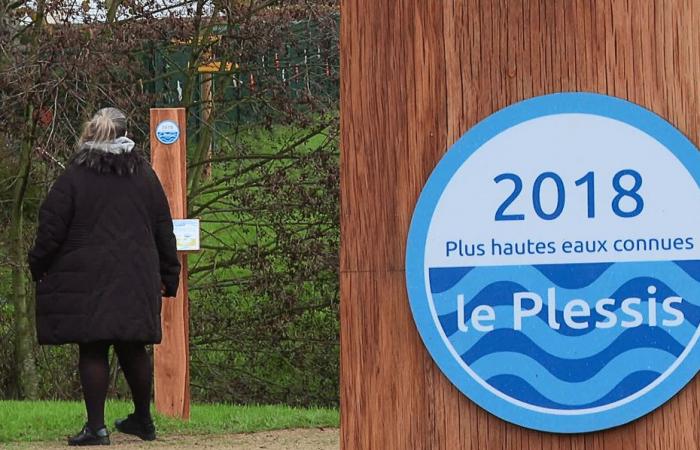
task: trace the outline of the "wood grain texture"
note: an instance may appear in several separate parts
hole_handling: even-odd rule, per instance
[[[477,122],[501,108],[523,99],[554,92],[587,91],[613,95],[638,103],[672,122],[696,144],[700,143],[700,4],[697,0],[391,0],[343,0],[341,14],[341,443],[342,450],[465,449],[628,449],[700,449],[700,387],[696,379],[668,403],[643,418],[613,430],[582,435],[557,435],[537,432],[510,425],[485,412],[460,394],[440,372],[423,347],[410,314],[404,279],[405,242],[413,208],[422,187],[435,165],[453,142]]]
[[[163,299],[161,318],[163,337],[162,343],[154,347],[155,406],[157,411],[168,416],[189,419],[190,411],[189,376],[189,318],[187,280],[187,258],[184,253],[180,253],[181,270],[180,277],[181,282],[175,299]],[[153,167],[162,184],[170,205],[171,214],[174,219],[186,218],[186,114],[184,108],[151,109],[150,125],[151,129],[151,159]],[[168,119],[172,120],[179,124],[181,135],[175,143],[168,145],[161,144],[155,136],[155,130],[158,123]]]

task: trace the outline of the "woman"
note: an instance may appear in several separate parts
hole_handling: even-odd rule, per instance
[[[76,152],[65,171],[56,180],[40,209],[36,241],[29,255],[30,270],[37,285],[36,323],[39,343],[44,345],[79,344],[79,370],[88,419],[82,431],[69,439],[69,445],[109,445],[109,435],[104,422],[104,407],[109,381],[108,348],[113,345],[133,396],[135,411],[126,418],[115,422],[117,430],[149,440],[155,439],[155,429],[150,413],[152,366],[145,345],[161,342],[161,296],[172,297],[176,295],[180,269],[168,202],[158,178],[127,136],[127,120],[122,112],[113,107],[101,110],[86,124]]]

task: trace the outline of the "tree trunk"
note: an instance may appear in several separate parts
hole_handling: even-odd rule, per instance
[[[14,311],[15,339],[14,343],[15,365],[14,396],[18,398],[34,399],[38,397],[38,383],[33,349],[35,338],[30,313],[33,309],[27,291],[25,263],[26,257],[26,248],[24,243],[23,222],[25,196],[31,167],[31,153],[35,131],[35,122],[33,118],[33,107],[28,104],[25,115],[25,122],[29,131],[22,144],[18,169],[18,178],[14,190],[10,222],[9,245],[9,252],[12,263],[12,287]]]

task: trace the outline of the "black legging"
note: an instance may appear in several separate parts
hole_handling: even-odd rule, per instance
[[[150,420],[150,408],[152,377],[152,368],[151,361],[144,344],[124,342],[97,342],[86,344],[79,344],[80,355],[79,364],[80,378],[88,416],[88,424],[94,431],[104,426],[104,411],[105,401],[109,384],[109,369],[108,354],[109,346],[113,344],[121,367],[132,393],[136,417],[145,420]]]

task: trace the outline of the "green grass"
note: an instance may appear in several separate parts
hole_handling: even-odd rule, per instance
[[[264,406],[244,406],[220,404],[194,404],[191,409],[191,419],[187,422],[156,415],[155,420],[159,434],[221,434],[251,432],[280,429],[324,427],[337,427],[339,422],[339,412],[333,409],[305,409],[274,405]],[[40,441],[55,441],[80,430],[85,420],[84,404],[77,402],[44,401],[40,402],[16,401],[0,401],[0,443]],[[106,408],[106,424],[112,432],[114,419],[126,416],[132,409],[131,403],[116,401],[108,401]]]

